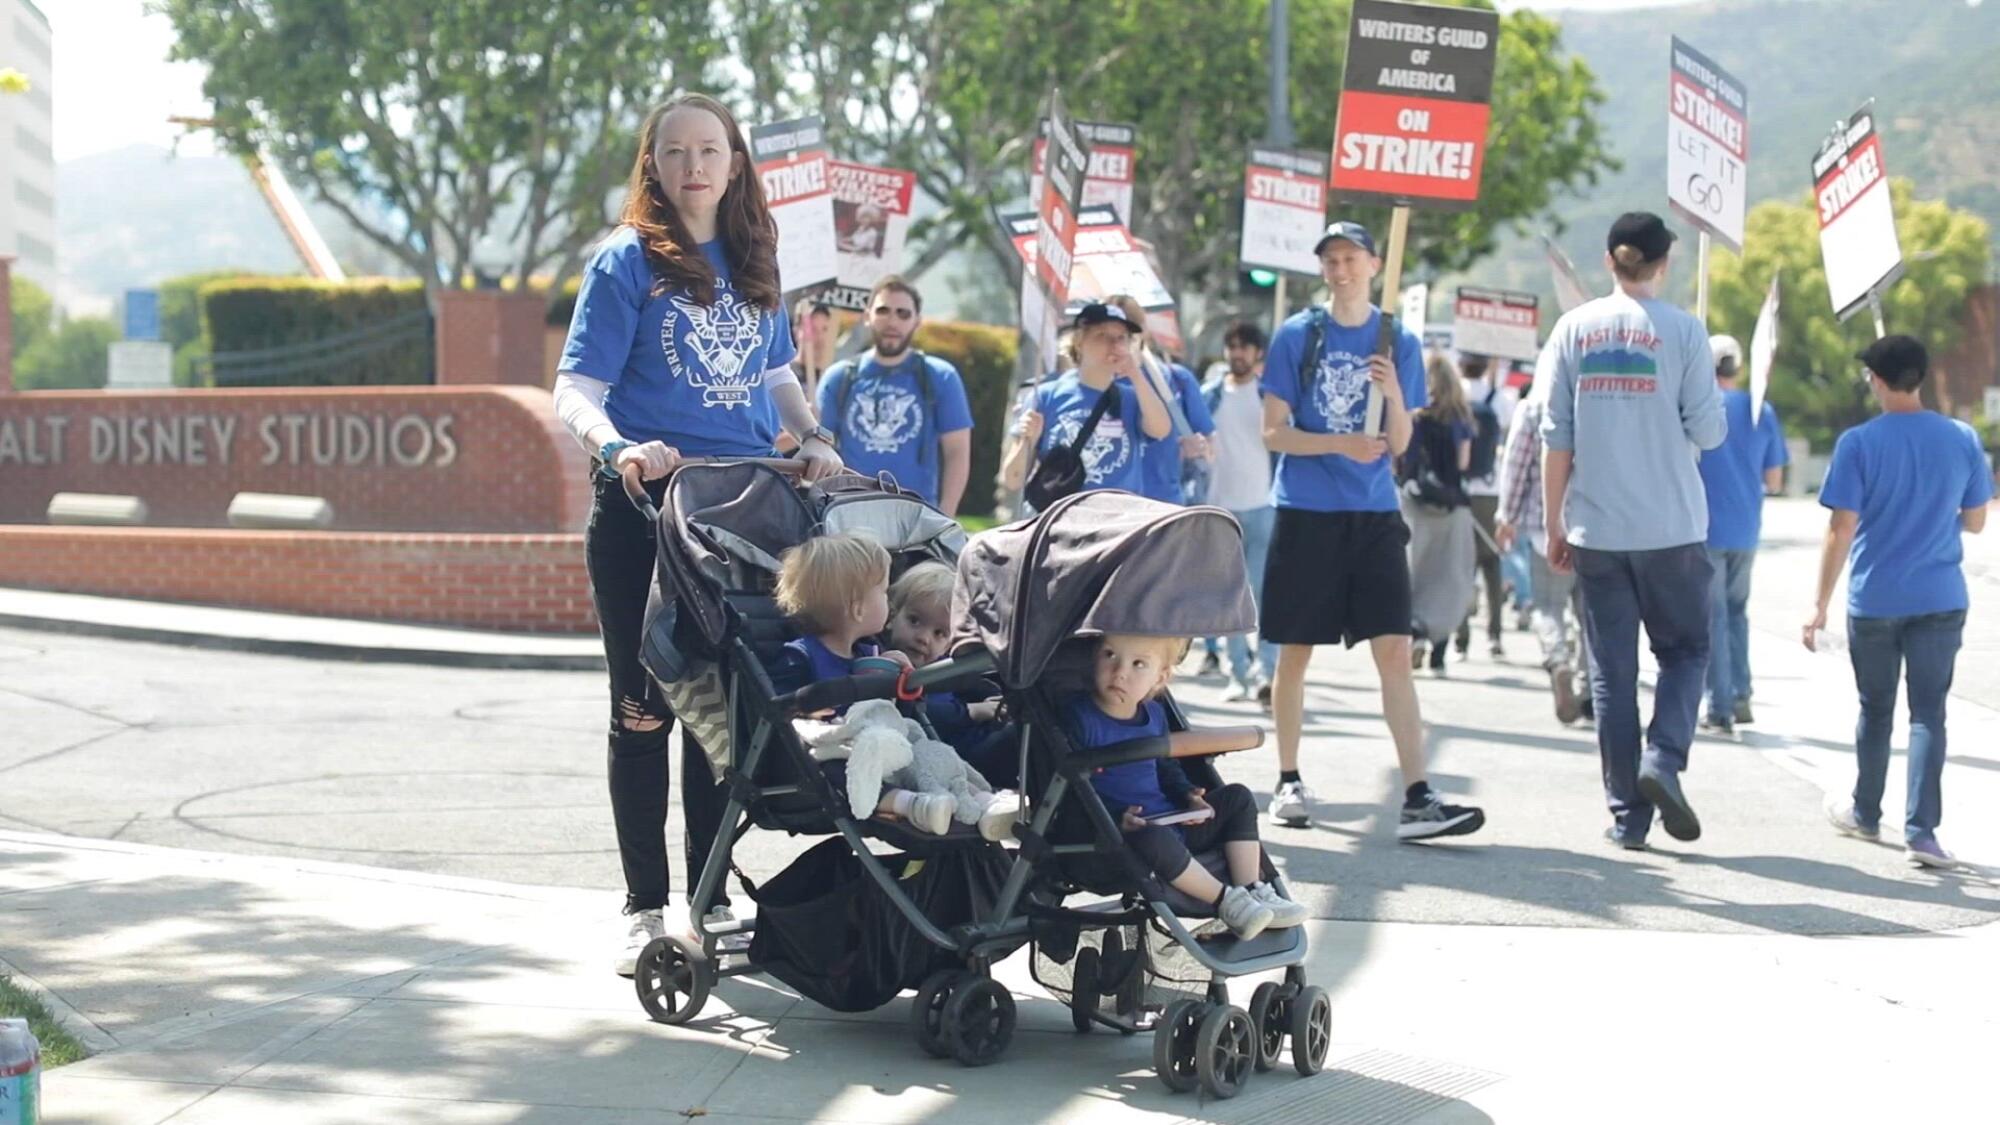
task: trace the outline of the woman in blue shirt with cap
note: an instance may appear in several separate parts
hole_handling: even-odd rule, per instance
[[[674,717],[638,660],[645,608],[655,564],[655,531],[624,496],[620,474],[641,476],[656,499],[677,462],[690,456],[770,456],[781,428],[798,440],[807,478],[819,479],[842,468],[832,442],[817,422],[791,365],[797,353],[780,302],[775,227],[741,132],[729,110],[704,94],[684,94],[652,110],[641,128],[619,228],[602,243],[585,269],[555,385],[555,409],[566,427],[596,456],[595,502],[586,532],[587,563],[610,675],[609,775],[612,803],[632,922],[615,967],[630,976],[639,950],[664,932],[663,910],[669,894],[665,833],[668,785],[666,741]],[[684,728],[682,766],[691,885],[718,827],[723,802],[700,747]]]
[[[1084,490],[1104,488],[1144,493],[1142,438],[1161,439],[1172,433],[1172,421],[1167,407],[1150,379],[1133,380],[1121,372],[1136,370],[1134,354],[1142,328],[1113,299],[1109,302],[1084,305],[1073,320],[1078,367],[1037,386],[1002,469],[1003,481],[1010,490],[1022,487],[1033,464],[1055,447],[1075,442],[1103,394],[1114,393],[1119,397],[1103,413],[1080,451],[1085,473]]]

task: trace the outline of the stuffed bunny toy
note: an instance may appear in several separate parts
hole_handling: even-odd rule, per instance
[[[1012,792],[998,792],[949,745],[929,738],[920,724],[904,716],[890,700],[869,700],[854,704],[839,722],[829,723],[801,720],[798,728],[818,760],[847,760],[847,790],[852,814],[863,820],[873,815],[885,787],[905,789],[920,793],[944,793],[955,798],[954,820],[967,825],[977,825],[986,840],[1006,839],[1017,814],[1018,801]]]

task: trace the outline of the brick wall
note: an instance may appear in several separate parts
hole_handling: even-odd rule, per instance
[[[324,496],[331,502],[338,531],[579,532],[587,520],[590,498],[587,457],[555,420],[547,390],[528,387],[448,387],[28,392],[7,397],[0,411],[0,524],[41,524],[50,498],[58,490],[135,495],[146,501],[154,527],[223,527],[230,498],[241,490]]]
[[[11,272],[12,256],[0,255],[0,397],[13,392],[12,373],[13,341],[12,337]]]
[[[596,631],[580,534],[516,535],[483,534],[295,533],[206,529],[151,529],[0,526],[0,585],[352,618],[558,634],[588,634]]]
[[[492,290],[448,290],[439,293],[435,343],[437,382],[441,384],[506,384],[542,386],[552,380],[553,371],[545,366],[544,341],[547,298],[541,293]]]

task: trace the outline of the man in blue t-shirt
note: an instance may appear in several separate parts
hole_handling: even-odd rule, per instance
[[[1280,456],[1273,492],[1277,515],[1268,555],[1260,613],[1260,637],[1280,647],[1272,697],[1281,773],[1269,814],[1282,825],[1310,824],[1312,795],[1298,773],[1306,670],[1315,645],[1368,642],[1381,684],[1383,713],[1390,729],[1406,790],[1398,830],[1399,839],[1416,840],[1475,832],[1485,820],[1478,808],[1448,805],[1429,786],[1425,769],[1422,725],[1411,667],[1412,588],[1406,550],[1409,539],[1390,465],[1412,440],[1411,411],[1427,403],[1421,347],[1414,334],[1398,327],[1393,336],[1393,359],[1382,352],[1382,312],[1371,303],[1371,285],[1381,265],[1371,234],[1357,222],[1333,222],[1314,247],[1331,297],[1329,304],[1286,319],[1269,344],[1263,375],[1263,427],[1267,448]],[[1382,397],[1382,433],[1371,432],[1367,415],[1371,389]]]
[[[1715,574],[1711,582],[1710,643],[1704,726],[1725,733],[1752,721],[1747,616],[1752,567],[1759,542],[1763,497],[1779,492],[1788,455],[1776,410],[1767,402],[1753,425],[1751,394],[1738,388],[1742,359],[1741,347],[1733,337],[1718,335],[1709,339],[1728,428],[1723,444],[1702,454],[1699,467],[1709,510],[1707,550]]]
[[[1869,840],[1878,838],[1900,668],[1907,681],[1910,736],[1905,821],[1906,856],[1918,866],[1950,868],[1956,863],[1934,834],[1941,820],[1941,775],[1946,752],[1945,709],[1969,603],[1960,534],[1982,532],[1994,490],[1992,469],[1971,427],[1923,408],[1917,391],[1927,372],[1927,355],[1921,343],[1907,336],[1887,336],[1859,354],[1882,414],[1840,436],[1819,497],[1832,514],[1823,550],[1815,612],[1803,629],[1806,648],[1815,649],[1843,563],[1850,563],[1848,643],[1860,704],[1856,735],[1858,777],[1851,798],[1830,797],[1827,814],[1838,831]]]
[[[875,284],[868,301],[867,321],[873,342],[869,353],[831,365],[819,384],[817,403],[824,426],[837,436],[845,465],[867,476],[886,472],[901,486],[916,492],[949,515],[955,515],[968,479],[972,420],[962,379],[953,365],[914,349],[914,339],[921,322],[922,298],[916,287],[898,275],[888,275]]]

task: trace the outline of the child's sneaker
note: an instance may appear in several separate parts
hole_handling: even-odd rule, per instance
[[[1218,907],[1218,918],[1241,940],[1249,940],[1261,934],[1273,921],[1274,913],[1270,906],[1261,901],[1244,887],[1232,886],[1226,889]]]
[[[1248,888],[1252,896],[1271,909],[1273,916],[1268,928],[1282,929],[1302,925],[1310,916],[1307,908],[1281,894],[1273,884],[1259,881]]]
[[[1011,839],[1013,826],[1017,821],[1020,810],[1018,795],[1010,790],[1001,790],[991,796],[977,822],[977,826],[982,838],[995,843]]]
[[[922,831],[941,836],[949,832],[956,808],[955,798],[950,793],[917,793],[913,798],[907,820]]]

